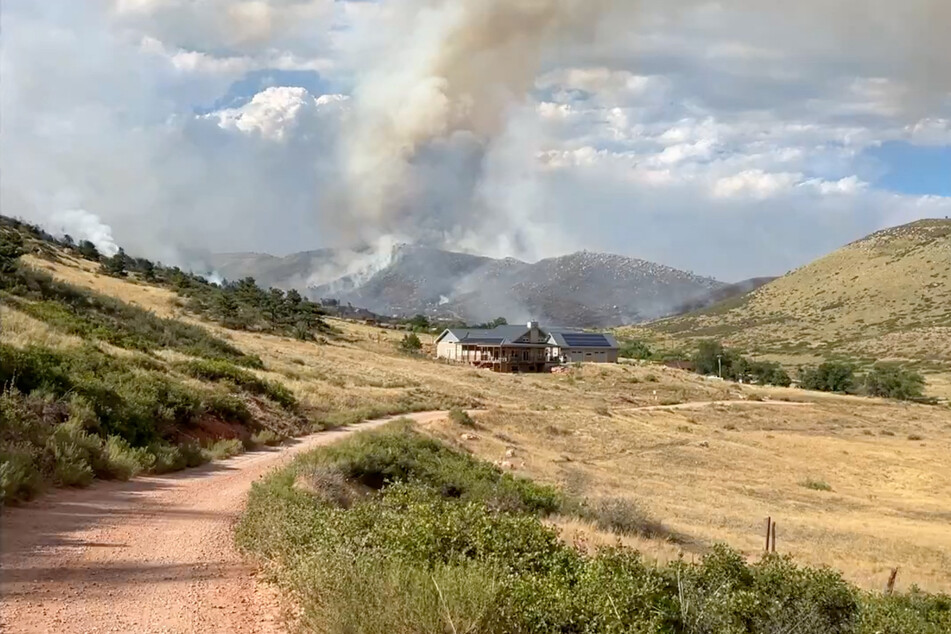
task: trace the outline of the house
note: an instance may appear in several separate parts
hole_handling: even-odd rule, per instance
[[[537,322],[529,322],[526,326],[505,325],[490,329],[451,328],[443,332],[436,340],[436,357],[501,372],[546,372],[554,366],[567,362],[616,362],[618,357],[618,345],[611,336],[564,329],[542,329]]]
[[[549,341],[553,346],[552,351],[553,357],[563,363],[618,363],[620,348],[613,335],[603,333],[590,333],[577,330],[557,329],[549,329]]]

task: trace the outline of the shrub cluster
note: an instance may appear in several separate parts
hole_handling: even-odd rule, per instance
[[[242,390],[256,395],[265,396],[286,409],[295,410],[298,405],[298,401],[291,391],[279,383],[262,379],[251,372],[226,361],[214,360],[193,360],[179,364],[179,368],[188,375],[201,380],[213,382],[227,382]]]
[[[0,299],[21,311],[64,332],[79,336],[86,340],[102,340],[116,346],[132,350],[151,351],[158,349],[171,349],[193,356],[228,360],[252,367],[261,367],[259,358],[246,355],[232,345],[212,335],[202,327],[177,320],[160,318],[148,311],[113,298],[55,280],[47,273],[20,266],[15,273],[0,279]]]
[[[951,627],[951,598],[917,593],[885,597],[862,593],[831,570],[805,568],[775,554],[751,565],[739,554],[719,545],[696,565],[680,561],[659,567],[645,563],[637,553],[624,547],[607,548],[590,557],[561,542],[556,531],[539,519],[553,507],[535,502],[540,498],[558,500],[556,491],[505,476],[490,467],[400,427],[360,434],[337,446],[316,451],[255,486],[236,536],[241,547],[275,563],[279,580],[301,604],[304,629],[327,632],[595,632],[733,633],[870,634],[877,632],[936,634]],[[497,503],[502,489],[516,481],[522,502],[514,507]]]
[[[800,368],[799,372],[801,388],[828,392],[857,393],[878,397],[905,400],[919,399],[923,396],[925,381],[921,374],[893,363],[877,363],[863,376],[857,375],[855,365],[851,363],[838,361],[827,361],[815,367]]]
[[[212,283],[200,275],[185,272],[177,267],[167,267],[144,258],[128,256],[122,248],[114,256],[104,257],[90,241],[84,240],[77,245],[69,235],[58,239],[38,227],[0,215],[0,266],[14,266],[16,258],[25,251],[24,238],[31,243],[30,248],[54,259],[59,256],[57,249],[68,249],[80,257],[100,263],[100,271],[108,276],[125,277],[134,274],[145,281],[172,289],[187,300],[187,307],[195,313],[233,329],[267,332],[307,340],[313,339],[315,332],[331,330],[323,319],[324,313],[318,304],[304,298],[296,291],[285,292],[279,289],[261,289],[253,278],[219,284]]]
[[[142,471],[167,472],[206,462],[210,459],[232,455],[241,441],[229,441],[204,448],[190,442],[178,447],[169,443],[195,424],[201,416],[211,416],[230,423],[248,425],[253,418],[240,393],[260,394],[293,411],[297,401],[284,387],[261,380],[249,372],[223,361],[196,361],[186,365],[192,375],[213,381],[225,377],[233,392],[189,385],[146,358],[115,358],[92,346],[69,350],[54,350],[38,346],[21,348],[0,344],[0,467],[4,502],[32,497],[44,482],[66,485],[86,485],[93,477],[126,478]],[[274,441],[262,435],[262,445]]]
[[[654,358],[654,353],[645,342],[637,340],[621,341],[619,355],[621,358],[642,360],[649,360]]]
[[[711,340],[700,341],[698,350],[693,359],[697,373],[705,375],[718,375],[725,379],[739,382],[788,387],[791,383],[791,379],[786,371],[777,362],[753,361],[741,355],[736,351],[725,348],[719,341]]]

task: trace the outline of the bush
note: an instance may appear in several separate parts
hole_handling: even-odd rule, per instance
[[[649,360],[653,358],[653,353],[646,343],[637,340],[633,341],[626,341],[621,343],[619,355],[622,358],[644,360]]]
[[[378,433],[360,433],[319,453],[311,454],[302,464],[331,464],[349,479],[374,489],[381,489],[390,484],[409,481],[424,482],[445,496],[462,500],[478,500],[496,509],[546,514],[555,512],[560,508],[561,497],[554,488],[536,484],[528,480],[505,474],[495,467],[449,448],[412,430],[410,423],[400,423]]]
[[[828,492],[832,491],[832,487],[826,482],[821,480],[817,480],[810,478],[800,482],[800,486],[813,490],[820,491]]]
[[[625,498],[604,498],[596,501],[592,508],[586,513],[582,513],[582,517],[594,520],[600,529],[621,534],[636,535],[648,538],[659,538],[666,539],[671,537],[671,531],[659,521],[652,518],[637,503]]]
[[[42,488],[42,476],[37,468],[31,450],[19,450],[0,450],[0,501],[5,504],[13,502],[29,500],[40,492]]]
[[[264,396],[288,409],[295,409],[298,403],[292,392],[279,383],[264,380],[247,370],[238,367],[226,361],[216,360],[196,360],[183,363],[179,367],[190,376],[203,380],[216,382],[227,381],[232,383],[239,388],[252,394]]]
[[[73,423],[64,423],[57,426],[46,441],[46,455],[52,466],[52,478],[55,483],[62,486],[88,486],[94,478],[93,462],[98,461],[102,448],[102,440],[96,436],[92,436]]]
[[[879,363],[864,377],[864,391],[871,396],[904,400],[908,400],[922,397],[925,385],[924,377],[918,372],[906,369],[896,364]]]
[[[409,354],[414,354],[419,353],[422,349],[422,343],[416,333],[409,333],[402,338],[398,345],[399,351]]]
[[[811,390],[846,393],[854,391],[855,385],[854,366],[848,363],[840,362],[825,362],[814,368],[800,369],[800,387]]]
[[[475,428],[476,424],[472,417],[463,409],[456,407],[450,410],[449,414],[449,418],[453,423],[470,428]]]
[[[147,448],[133,448],[124,440],[116,436],[108,436],[103,448],[101,466],[95,470],[97,477],[123,480],[127,480],[143,472],[151,470],[158,460]]]
[[[276,446],[284,442],[285,437],[278,434],[270,430],[266,429],[258,432],[252,435],[250,441],[251,447]]]
[[[151,472],[157,474],[161,474],[183,470],[188,466],[188,461],[181,448],[163,441],[150,444],[147,448],[148,451],[153,457],[151,468]]]
[[[43,271],[20,267],[7,285],[11,287],[12,296],[5,298],[19,310],[62,331],[79,336],[86,340],[102,340],[119,347],[146,352],[158,349],[172,349],[189,355],[217,359],[226,359],[251,367],[261,367],[260,359],[246,355],[223,340],[212,335],[203,327],[177,320],[161,318],[137,306],[56,280]]]
[[[4,230],[0,232],[0,275],[9,276],[16,272],[18,265],[17,260],[24,254],[23,241],[19,234],[11,231]]]
[[[215,442],[206,449],[207,455],[210,460],[221,460],[233,457],[239,455],[244,452],[244,444],[238,439],[223,439]]]
[[[833,571],[796,566],[791,559],[769,555],[750,565],[742,554],[718,545],[697,564],[680,560],[663,566],[647,565],[637,553],[623,547],[606,548],[589,557],[562,543],[555,532],[529,510],[501,511],[493,507],[491,490],[470,486],[465,495],[444,487],[446,473],[428,463],[446,461],[493,486],[498,483],[490,472],[457,461],[451,449],[426,446],[410,430],[397,426],[378,432],[360,434],[342,443],[342,453],[330,447],[308,454],[254,486],[236,535],[240,547],[270,561],[281,585],[301,602],[301,627],[309,630],[346,633],[399,631],[557,632],[744,633],[798,632],[803,634],[944,633],[951,618],[951,598],[913,593],[886,598],[856,590]],[[620,518],[614,523],[637,527],[642,515],[625,502],[604,501],[604,518]],[[377,492],[360,479],[367,469],[348,470],[356,464],[395,475]]]

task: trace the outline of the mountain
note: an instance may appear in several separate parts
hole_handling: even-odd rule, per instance
[[[915,361],[924,366],[951,364],[951,220],[923,220],[874,233],[744,295],[686,315],[659,321],[626,332],[631,336],[645,336],[675,343],[711,337],[759,353],[781,356],[791,361],[804,361],[833,356],[844,356],[859,361],[888,358]]]
[[[528,263],[513,258],[497,259],[417,246],[399,245],[381,259],[366,251],[352,254],[343,251],[325,250],[296,254],[282,258],[257,254],[224,254],[211,258],[218,273],[231,280],[252,275],[262,284],[305,291],[312,297],[332,298],[383,314],[413,315],[419,313],[478,322],[501,316],[520,321],[533,318],[562,325],[599,327],[639,322],[675,313],[676,308],[727,286],[720,282],[651,262],[615,255],[585,252]]]

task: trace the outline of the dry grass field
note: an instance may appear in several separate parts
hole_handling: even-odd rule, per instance
[[[243,350],[260,356],[266,366],[261,375],[282,381],[327,421],[341,423],[381,414],[459,406],[479,410],[475,431],[444,420],[427,426],[428,432],[524,475],[581,489],[590,497],[619,496],[637,501],[649,514],[683,537],[679,542],[624,538],[658,560],[696,556],[715,542],[725,542],[753,556],[762,549],[764,520],[771,515],[778,523],[778,549],[808,563],[832,565],[862,587],[880,588],[892,567],[900,567],[899,587],[915,584],[930,591],[951,591],[951,475],[951,408],[729,384],[662,367],[647,365],[587,366],[562,375],[501,375],[399,354],[395,345],[401,333],[343,322],[332,322],[339,334],[317,344],[205,325]],[[173,293],[99,275],[92,268],[42,262],[56,277],[136,303],[159,314],[186,318]],[[36,321],[5,307],[3,339],[22,344],[35,338],[65,346],[72,343]],[[576,522],[563,520],[564,538],[593,546],[618,539]]]
[[[698,312],[649,324],[644,327],[621,329],[622,336],[646,339],[660,346],[674,348],[702,338],[716,338],[762,358],[779,361],[791,367],[832,357],[845,357],[861,363],[876,360],[896,360],[915,365],[933,377],[931,394],[951,397],[947,383],[951,380],[951,220],[925,220],[875,233],[768,284],[754,292]]]

